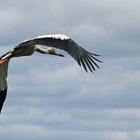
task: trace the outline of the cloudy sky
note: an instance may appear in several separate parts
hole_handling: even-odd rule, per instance
[[[63,58],[41,55],[37,53],[30,57],[20,58],[11,60],[10,65],[8,79],[9,84],[8,91],[8,96],[4,106],[2,114],[0,117],[0,139],[5,140],[28,140],[26,139],[35,140],[87,140],[138,140],[140,137],[140,85],[140,38],[140,0],[72,0],[70,1],[62,0],[0,0],[0,56],[13,47],[22,40],[35,37],[44,34],[63,33],[69,36],[79,44],[89,51],[103,55],[99,57],[105,63],[99,64],[101,68],[97,70],[94,74],[87,73],[77,65],[73,58],[64,53],[67,57]]]

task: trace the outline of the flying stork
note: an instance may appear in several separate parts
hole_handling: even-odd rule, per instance
[[[2,56],[0,58],[0,114],[2,109],[4,101],[5,101],[7,93],[7,80],[8,66],[10,59],[14,57],[29,56],[33,54],[36,51],[40,53],[52,55],[56,55],[61,57],[65,57],[61,54],[56,52],[56,49],[60,49],[65,51],[75,59],[80,66],[84,66],[83,67],[87,73],[88,69],[89,70],[93,73],[94,70],[95,72],[95,65],[98,69],[99,67],[95,61],[99,62],[103,62],[94,57],[99,56],[99,55],[92,53],[86,50],[77,44],[77,43],[67,36],[62,34],[55,34],[51,35],[47,35],[39,36],[33,39],[26,40],[22,42]],[[42,48],[41,45],[48,46],[48,48]]]

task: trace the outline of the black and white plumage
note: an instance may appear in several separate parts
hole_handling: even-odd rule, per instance
[[[7,82],[6,80],[7,76],[8,64],[10,59],[14,57],[27,56],[31,55],[36,51],[41,53],[55,55],[64,57],[63,56],[63,55],[56,52],[55,48],[58,49],[64,50],[65,51],[75,59],[80,66],[83,66],[86,71],[90,70],[91,72],[95,71],[95,67],[99,68],[99,67],[96,62],[102,62],[96,58],[94,57],[99,56],[99,55],[92,53],[79,46],[79,45],[70,38],[68,36],[61,34],[56,34],[52,35],[46,35],[37,37],[33,39],[23,41],[14,48],[2,56],[0,58],[0,100],[0,107],[1,105],[0,111],[1,111],[3,103],[4,103],[6,97],[7,91]],[[41,48],[40,45],[49,46],[51,46],[48,48]]]

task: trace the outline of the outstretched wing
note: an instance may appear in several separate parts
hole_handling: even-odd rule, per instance
[[[53,35],[48,35],[40,36],[36,38],[33,40],[31,41],[34,41],[35,45],[42,45],[49,46],[60,49],[65,51],[73,57],[81,67],[81,64],[87,72],[88,70],[88,68],[91,72],[95,71],[95,66],[99,68],[99,67],[95,61],[102,62],[96,58],[95,57],[95,56],[99,56],[99,55],[89,52],[80,46],[70,38],[68,36],[60,34],[55,34]]]

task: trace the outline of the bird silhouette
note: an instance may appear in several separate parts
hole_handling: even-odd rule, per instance
[[[40,53],[59,56],[62,57],[64,57],[64,55],[59,53],[58,54],[56,49],[60,49],[65,51],[75,59],[80,66],[83,66],[86,72],[91,71],[92,73],[95,71],[95,67],[99,68],[99,67],[96,62],[103,62],[98,59],[94,57],[100,56],[98,55],[90,52],[86,50],[80,46],[74,41],[69,37],[65,35],[61,34],[54,34],[52,35],[47,35],[39,36],[35,38],[23,41],[14,48],[7,52],[7,53],[0,57],[0,112],[1,112],[3,105],[4,102],[6,98],[7,92],[7,80],[8,66],[10,59],[14,57],[29,56],[33,54],[36,51]],[[48,46],[48,48],[44,48],[40,46],[44,45],[42,46]]]

